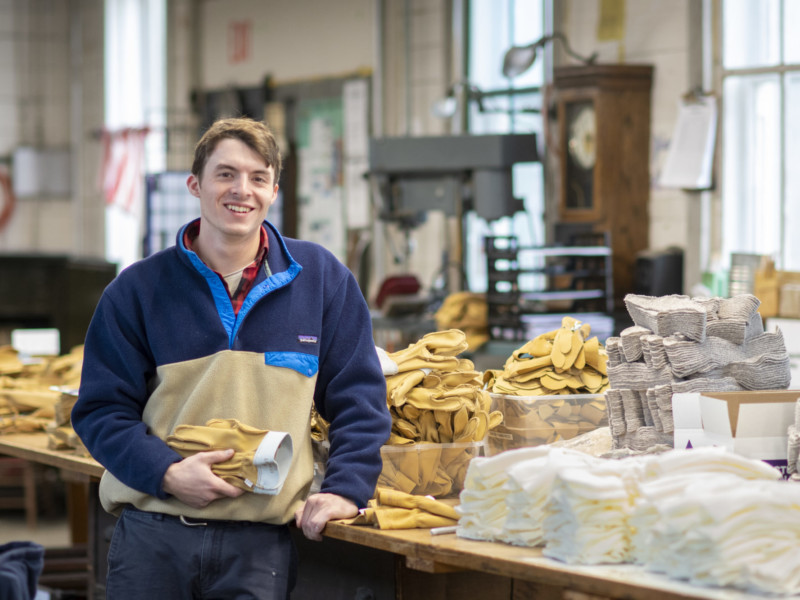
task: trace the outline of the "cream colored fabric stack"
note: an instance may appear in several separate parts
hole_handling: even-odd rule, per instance
[[[508,493],[506,487],[511,469],[516,467],[525,470],[528,462],[542,457],[546,457],[550,450],[546,445],[509,450],[492,457],[474,457],[470,462],[464,482],[464,486],[459,496],[460,502],[456,508],[460,516],[457,531],[459,537],[478,540],[493,541],[499,540],[505,525],[505,520],[509,510],[506,501]]]
[[[656,297],[628,294],[625,299],[626,307],[635,324],[606,341],[609,387],[606,393],[609,423],[615,447],[643,451],[657,444],[672,445],[673,424],[671,399],[674,393],[725,391],[787,388],[791,379],[789,359],[781,332],[765,333],[758,309],[760,303],[756,296],[745,294],[729,298],[691,298],[680,295]]]
[[[543,526],[546,507],[557,474],[571,468],[589,471],[599,467],[603,462],[588,455],[575,451],[553,448],[545,454],[509,468],[508,479],[505,484],[507,513],[506,519],[497,539],[510,544],[522,546],[537,546],[544,543],[544,531]]]
[[[544,555],[564,562],[576,564],[602,564],[631,562],[630,528],[628,522],[632,509],[638,473],[641,469],[641,461],[627,459],[616,461],[604,461],[589,468],[568,468],[557,473],[545,507],[543,525]]]
[[[800,487],[781,480],[780,471],[761,461],[746,458],[717,447],[665,451],[657,454],[635,455],[617,460],[597,458],[547,446],[506,451],[493,457],[472,459],[461,497],[457,535],[468,538],[501,541],[521,545],[544,546],[543,555],[573,564],[634,563],[677,579],[686,579],[701,585],[722,586],[773,594],[800,594]]]
[[[642,485],[642,505],[648,508],[635,512],[630,522],[635,530],[645,532],[647,539],[635,546],[643,552],[636,557],[646,569],[704,586],[732,587],[762,594],[793,595],[800,592],[800,556],[796,550],[800,541],[800,489],[791,483],[765,480],[747,481],[729,474],[696,474],[671,476]]]

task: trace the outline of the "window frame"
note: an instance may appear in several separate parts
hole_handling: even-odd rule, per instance
[[[779,269],[790,267],[800,268],[800,258],[791,263],[789,252],[786,220],[791,200],[788,196],[787,181],[787,114],[786,110],[787,76],[791,74],[800,74],[800,60],[796,63],[786,62],[785,51],[784,0],[778,0],[779,13],[778,18],[778,59],[775,65],[762,66],[726,67],[724,54],[726,33],[724,9],[726,0],[713,0],[712,17],[714,25],[711,33],[714,61],[714,86],[719,91],[721,102],[717,167],[719,185],[717,193],[719,206],[718,221],[718,236],[713,245],[719,252],[721,266],[729,269],[732,252],[757,252],[752,248],[761,245],[758,236],[749,248],[736,247],[730,240],[739,238],[745,230],[746,215],[737,214],[731,218],[726,211],[739,210],[733,203],[730,190],[725,190],[726,170],[725,141],[731,134],[725,119],[732,103],[731,97],[726,98],[724,92],[727,82],[737,78],[745,78],[763,75],[777,75],[779,116],[778,127],[779,142],[776,154],[779,176],[777,185],[779,198],[778,212],[772,217],[779,220],[779,239],[776,252],[770,255]],[[757,199],[745,199],[754,211]],[[728,225],[732,219],[736,222],[735,226]]]

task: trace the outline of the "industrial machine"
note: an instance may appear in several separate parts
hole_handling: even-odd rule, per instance
[[[437,209],[450,216],[460,216],[471,209],[484,219],[493,220],[522,210],[522,201],[512,196],[512,168],[515,163],[539,161],[535,134],[507,134],[503,135],[470,135],[372,138],[370,142],[370,175],[384,202],[378,218],[396,223],[402,227],[412,228],[424,221],[424,215],[428,210]]]
[[[410,230],[424,222],[429,210],[441,210],[446,216],[459,219],[463,227],[463,216],[470,210],[488,221],[511,215],[523,209],[522,200],[513,196],[512,168],[515,163],[539,161],[536,134],[508,134],[504,135],[467,135],[412,137],[392,137],[374,138],[370,141],[369,172],[373,190],[380,199],[379,219],[396,224],[408,238]],[[452,292],[464,288],[462,280],[457,282],[450,281],[446,287]],[[454,262],[461,264],[464,257],[458,256],[455,260],[443,259],[443,265]]]

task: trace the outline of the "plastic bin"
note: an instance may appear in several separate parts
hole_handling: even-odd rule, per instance
[[[457,443],[421,443],[410,445],[384,445],[381,449],[383,468],[377,485],[417,495],[430,495],[437,498],[457,497],[462,489],[468,466],[471,459],[485,454],[486,441]]]
[[[492,410],[500,410],[503,415],[503,423],[488,432],[486,454],[492,456],[506,450],[540,445],[573,438],[579,435],[608,425],[608,416],[604,394],[551,395],[547,396],[519,396],[492,394]]]

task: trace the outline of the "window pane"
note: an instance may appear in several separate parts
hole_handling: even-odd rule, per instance
[[[797,26],[800,21],[800,1],[796,0],[784,0],[783,30],[784,38],[784,63],[791,64],[800,64],[800,36],[797,35]]]
[[[511,80],[505,78],[502,73],[503,57],[511,45],[526,45],[538,40],[543,34],[543,0],[472,0],[470,4],[469,82],[485,92],[541,86],[544,79],[544,60],[541,54],[526,72]],[[465,267],[469,289],[473,291],[487,291],[486,261],[483,238],[488,235],[515,235],[523,246],[544,244],[543,221],[543,173],[542,164],[515,164],[513,171],[514,196],[523,199],[525,210],[488,223],[474,213],[467,214],[465,220]],[[513,96],[495,95],[484,98],[482,112],[475,101],[471,103],[469,113],[469,130],[471,134],[542,133],[542,116],[530,110],[540,108],[541,99],[538,93],[527,93]]]
[[[800,270],[800,208],[800,170],[798,166],[800,162],[800,73],[791,73],[786,76],[786,92],[785,105],[786,109],[785,124],[785,142],[786,146],[785,167],[784,228],[784,249],[782,267],[787,270]]]
[[[779,0],[726,0],[722,3],[723,17],[723,65],[727,69],[774,65],[779,64],[780,22]]]
[[[781,241],[780,135],[781,121],[779,76],[774,74],[725,78],[724,87],[723,209],[723,255],[729,257],[731,252],[743,252],[778,255]]]
[[[507,80],[502,73],[503,59],[507,50],[513,45],[526,45],[538,40],[543,34],[543,13],[541,0],[473,0],[470,4],[470,34],[469,65],[468,69],[470,81],[484,90],[536,86],[543,82],[543,64],[542,55],[538,56],[533,64],[527,71],[511,81]]]

